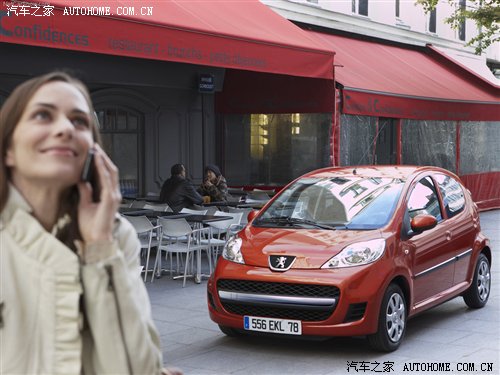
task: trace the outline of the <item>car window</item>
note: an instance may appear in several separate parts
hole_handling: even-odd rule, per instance
[[[464,192],[459,182],[452,177],[441,174],[435,174],[434,177],[438,184],[441,193],[443,198],[443,203],[445,211],[446,210],[448,217],[452,217],[463,211],[465,205],[465,201]]]
[[[408,200],[407,208],[410,219],[411,219],[420,214],[428,214],[434,216],[438,221],[438,222],[442,220],[441,210],[435,187],[430,177],[425,177],[418,182],[413,189]]]
[[[404,184],[404,180],[392,178],[378,178],[355,176],[343,176],[345,177],[303,178],[298,180],[281,193],[279,197],[263,212],[254,224],[270,226],[277,225],[288,225],[297,224],[298,220],[304,220],[321,224],[336,226],[341,225],[345,229],[377,229],[387,224],[392,216]],[[272,219],[283,219],[289,218],[294,220],[278,222]]]

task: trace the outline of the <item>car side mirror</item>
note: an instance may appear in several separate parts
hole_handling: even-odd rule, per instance
[[[248,213],[247,218],[248,222],[252,221],[258,214],[260,212],[257,210],[253,210]]]
[[[422,214],[415,216],[411,221],[411,228],[414,233],[417,234],[421,233],[427,230],[429,230],[433,228],[437,225],[437,220],[434,216],[427,214]]]

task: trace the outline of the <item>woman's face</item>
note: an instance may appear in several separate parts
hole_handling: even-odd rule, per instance
[[[216,175],[213,171],[209,170],[207,170],[206,173],[206,179],[208,179],[210,181],[215,181],[216,177]]]
[[[14,131],[10,145],[7,150],[6,163],[10,169],[13,182],[36,184],[47,183],[52,184],[56,187],[66,188],[75,184],[80,180],[80,176],[86,155],[93,142],[90,109],[84,97],[77,88],[68,83],[56,81],[47,83],[40,87],[28,103]]]

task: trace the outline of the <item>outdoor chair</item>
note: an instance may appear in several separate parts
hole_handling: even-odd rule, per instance
[[[144,208],[144,207],[146,203],[145,201],[135,200],[133,201],[132,201],[129,207],[132,208],[136,208],[141,209],[139,208]]]
[[[213,213],[217,211],[217,207],[215,206],[210,206],[206,207],[198,205],[197,206],[196,204],[192,206],[192,209],[197,211],[201,211],[205,212],[205,215],[213,215]]]
[[[155,211],[173,212],[173,211],[167,203],[156,204],[154,203],[147,202],[144,206],[143,208],[145,209],[149,209]]]
[[[210,229],[209,238],[203,239],[201,243],[205,243],[210,246],[210,253],[207,252],[207,256],[212,256],[213,260],[214,268],[218,258],[219,248],[223,247],[229,237],[229,230],[233,227],[240,225],[243,213],[242,212],[236,213],[231,213],[218,211],[214,213],[214,216],[229,216],[233,217],[230,219],[212,222],[207,224]],[[210,273],[212,272],[211,263],[213,263],[209,261]]]
[[[183,275],[178,276],[183,278],[183,288],[185,285],[188,274],[189,266],[193,259],[191,255],[198,251],[205,250],[210,251],[210,245],[205,243],[201,243],[201,236],[210,232],[209,228],[192,229],[188,222],[184,218],[176,219],[171,219],[160,217],[157,222],[161,228],[161,236],[155,261],[153,274],[150,282],[154,281],[154,276],[161,273],[161,262],[162,252],[166,252],[166,260],[170,255],[170,273],[173,273],[172,264],[173,262],[172,255],[176,253],[177,259],[177,269],[179,269],[179,264],[182,260],[182,255],[185,255]]]
[[[200,209],[194,209],[184,208],[180,210],[180,213],[184,213],[196,215],[206,215],[208,210],[209,209],[204,208]]]
[[[246,226],[248,222],[248,214],[254,209],[252,208],[241,208],[227,207],[227,211],[230,213],[242,213],[242,216],[240,224],[244,226]]]
[[[253,200],[254,201],[267,201],[271,198],[270,197],[265,191],[252,191],[248,193],[246,200],[248,202]]]
[[[148,270],[149,272],[149,263],[151,248],[153,247],[157,247],[159,244],[156,231],[161,227],[159,226],[153,226],[153,225],[146,216],[131,216],[123,215],[133,226],[138,235],[139,241],[140,241],[141,249],[147,249],[146,253],[146,257],[144,271],[144,281],[146,281]]]
[[[275,192],[275,189],[261,189],[255,188],[251,191],[254,192],[263,192],[267,194],[267,195],[272,194],[276,193]]]

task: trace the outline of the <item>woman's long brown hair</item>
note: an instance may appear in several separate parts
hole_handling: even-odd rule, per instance
[[[25,110],[27,105],[36,92],[44,85],[51,82],[65,82],[73,86],[82,93],[87,103],[92,114],[94,111],[89,92],[86,86],[79,80],[67,73],[58,71],[35,77],[17,86],[5,102],[0,111],[0,214],[3,210],[8,200],[10,175],[10,170],[6,164],[6,153],[11,144],[14,131],[18,124]],[[71,224],[61,232],[58,236],[66,245],[74,249],[73,243],[75,239],[80,239],[77,217],[78,193],[75,185],[68,191],[60,205],[60,215],[69,214],[71,218]],[[100,138],[98,126],[93,116],[90,116],[91,126],[93,136],[95,143],[100,143]]]

